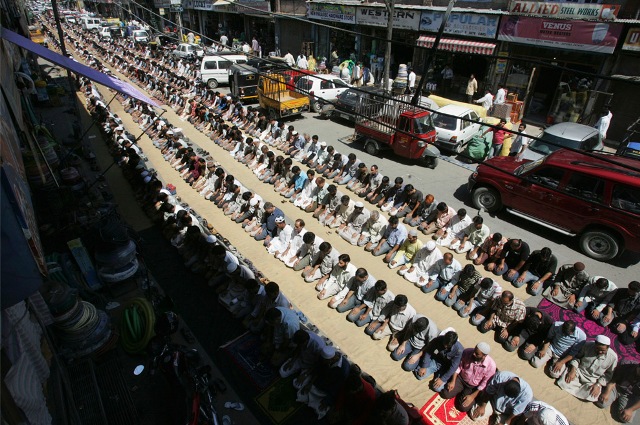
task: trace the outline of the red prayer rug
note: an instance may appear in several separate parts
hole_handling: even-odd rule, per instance
[[[439,394],[434,394],[420,410],[424,422],[429,425],[486,425],[488,422],[488,418],[476,421],[471,420],[465,412],[461,412],[455,408],[455,399],[444,399],[439,396]]]

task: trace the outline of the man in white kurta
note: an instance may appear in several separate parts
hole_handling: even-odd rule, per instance
[[[375,210],[370,213],[369,218],[362,228],[359,238],[357,239],[357,245],[361,247],[364,246],[367,252],[371,246],[376,246],[381,239],[385,232],[388,222],[385,217],[380,215],[379,211]],[[351,244],[356,244],[351,240]]]
[[[301,219],[295,221],[293,229],[290,240],[288,245],[283,251],[274,253],[277,258],[284,262],[285,262],[294,256],[299,250],[303,243],[303,236],[308,231],[304,228],[305,224]]]
[[[472,219],[467,213],[465,209],[461,208],[453,218],[449,222],[445,228],[438,230],[436,234],[438,238],[436,241],[437,245],[448,247],[454,239],[460,240],[464,238],[466,229],[472,223]]]
[[[293,232],[293,228],[285,222],[284,216],[280,216],[275,218],[276,226],[276,236],[270,240],[267,250],[270,254],[281,253],[285,251],[289,245]]]
[[[587,342],[576,356],[569,364],[556,382],[558,386],[581,400],[594,402],[598,400],[602,390],[611,380],[618,361],[618,356],[610,347],[610,339],[604,335],[598,335],[595,341]]]
[[[425,284],[428,282],[430,270],[436,262],[444,257],[442,253],[434,241],[428,241],[415,255],[411,263],[401,266],[397,273],[401,275],[410,282]]]

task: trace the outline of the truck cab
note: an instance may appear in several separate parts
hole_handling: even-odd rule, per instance
[[[363,99],[357,109],[355,132],[355,139],[363,142],[365,151],[373,156],[383,150],[392,150],[396,155],[411,159],[424,159],[430,168],[435,168],[439,151],[434,145],[436,138],[436,133],[431,113],[425,109],[418,106],[414,106],[398,99],[392,99],[383,104],[377,99]]]

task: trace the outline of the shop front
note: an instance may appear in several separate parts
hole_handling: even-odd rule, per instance
[[[524,116],[526,120],[537,123],[552,124],[562,122],[587,122],[594,121],[592,114],[611,101],[611,94],[602,90],[600,82],[590,74],[606,73],[622,30],[623,25],[618,23],[518,16],[512,15],[502,19],[497,39],[509,43],[500,51],[509,55],[499,82],[505,84],[510,93],[517,93],[519,100],[524,102]]]
[[[356,52],[356,35],[350,32],[355,29],[356,21],[356,7],[351,5],[316,3],[309,3],[307,14],[307,18],[323,22],[331,22],[330,26],[317,25],[313,25],[312,30],[313,51],[315,56],[320,59],[327,58],[326,66],[330,66],[329,64],[332,50],[336,50],[341,60],[347,59],[352,52]]]
[[[491,57],[497,48],[494,41],[497,31],[500,17],[499,13],[468,13],[454,10],[448,19],[434,59],[427,75],[427,88],[431,91],[447,97],[460,98],[464,95],[469,77],[472,73],[478,82],[480,92],[491,85],[490,77],[493,73],[494,61]],[[419,30],[421,34],[418,38],[414,56],[414,62],[416,70],[421,70],[432,49],[435,42],[435,35],[438,31],[444,18],[444,10],[430,11],[421,12]]]

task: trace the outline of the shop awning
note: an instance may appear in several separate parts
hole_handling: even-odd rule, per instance
[[[84,76],[97,83],[105,86],[155,107],[160,107],[161,105],[145,95],[132,85],[105,74],[62,55],[54,52],[12,31],[0,27],[0,38],[4,39],[25,49],[47,60],[73,72]]]
[[[492,55],[496,45],[493,43],[479,42],[464,40],[441,38],[438,48],[440,50],[485,55]],[[425,36],[420,36],[417,42],[417,46],[430,48],[433,47],[435,41],[435,37]]]

